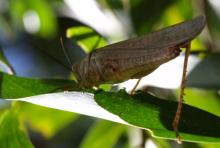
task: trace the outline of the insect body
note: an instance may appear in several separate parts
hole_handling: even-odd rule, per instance
[[[144,36],[131,39],[113,44],[98,49],[91,53],[81,61],[73,65],[73,70],[75,74],[77,79],[81,86],[86,87],[98,86],[99,84],[110,83],[110,84],[122,82],[129,79],[136,78],[140,78],[152,72],[162,64],[171,60],[178,56],[180,52],[180,48],[186,45],[201,32],[205,25],[205,19],[202,15],[192,20],[180,23],[166,28],[156,32],[154,32]]]

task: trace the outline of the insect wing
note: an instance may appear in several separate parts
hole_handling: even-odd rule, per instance
[[[138,37],[131,39],[106,46],[99,49],[106,50],[110,50],[115,49],[113,50],[122,49],[132,49],[130,48],[137,49],[151,49],[158,48],[156,49],[162,48],[160,49],[172,47],[177,47],[181,45],[191,41],[193,39],[201,32],[204,27],[206,23],[205,17],[204,16],[200,16],[191,20],[180,23],[174,25],[160,30],[141,37]]]

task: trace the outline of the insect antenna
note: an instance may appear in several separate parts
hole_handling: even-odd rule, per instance
[[[61,46],[64,53],[65,57],[66,58],[68,63],[71,68],[72,73],[73,71],[73,67],[72,69],[73,63],[71,61],[69,56],[67,55],[69,55],[67,50],[65,49],[62,37],[60,37]]]
[[[92,52],[95,48],[97,48],[101,41],[101,35],[100,37],[99,35],[97,40],[91,49]]]
[[[68,70],[72,70],[72,68],[71,68],[65,64],[57,58],[56,57],[52,55],[48,52],[45,50],[40,46],[34,42],[33,41],[32,39],[27,38],[27,41],[30,42],[34,49],[36,49],[34,48],[38,49],[39,52],[47,56],[47,58],[49,58],[58,64],[62,66]]]

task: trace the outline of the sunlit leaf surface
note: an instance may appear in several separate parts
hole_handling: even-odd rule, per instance
[[[92,29],[88,27],[84,26],[79,26],[81,27],[73,27],[68,29],[66,34],[68,38],[73,38],[83,50],[87,53],[88,53],[97,48],[102,47],[107,44],[104,38],[102,37],[96,32]]]

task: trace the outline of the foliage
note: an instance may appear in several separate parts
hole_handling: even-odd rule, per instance
[[[20,125],[17,114],[17,112],[13,110],[7,110],[1,115],[0,122],[0,146],[2,147],[15,148],[13,147],[21,148],[23,147],[32,148],[33,146],[29,140],[26,134],[22,128],[22,125]]]

